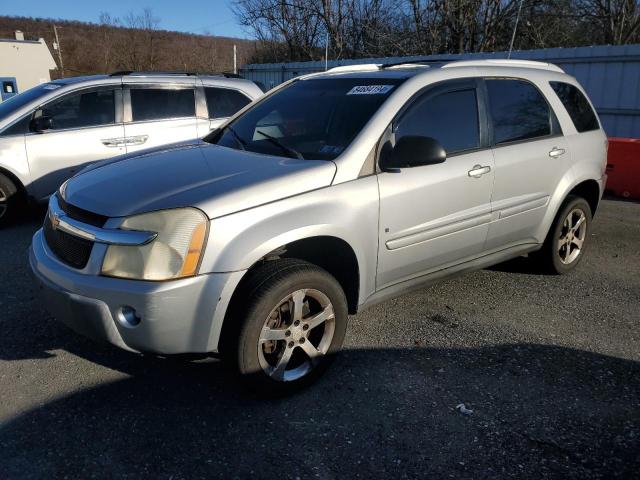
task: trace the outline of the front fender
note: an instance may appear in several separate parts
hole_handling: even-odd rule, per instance
[[[377,177],[371,176],[313,191],[212,220],[209,237],[200,272],[228,272],[248,269],[267,254],[289,243],[311,237],[328,236],[339,238],[351,246],[358,261],[360,280],[359,303],[374,292],[377,261],[378,231],[378,205],[379,199]]]

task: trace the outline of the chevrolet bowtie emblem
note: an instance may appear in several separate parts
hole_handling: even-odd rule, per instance
[[[60,218],[57,214],[52,212],[51,214],[50,212],[50,217],[51,225],[54,230],[57,230],[59,226],[60,222]]]

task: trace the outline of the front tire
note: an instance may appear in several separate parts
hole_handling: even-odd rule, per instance
[[[293,391],[309,384],[325,371],[342,345],[346,329],[348,312],[346,298],[340,285],[334,277],[324,270],[310,263],[294,259],[282,259],[268,262],[253,271],[242,286],[228,322],[232,322],[232,326],[223,336],[223,355],[234,364],[239,373],[252,389],[263,395],[276,395]]]
[[[555,274],[565,274],[577,267],[584,255],[592,219],[592,213],[589,205],[586,200],[581,197],[571,195],[567,197],[559,211],[552,225],[541,250],[535,253],[533,257],[540,262],[540,266],[547,272]]]
[[[6,176],[0,172],[0,228],[10,224],[17,216],[17,210],[19,209],[21,201],[20,196],[20,192],[16,185]]]

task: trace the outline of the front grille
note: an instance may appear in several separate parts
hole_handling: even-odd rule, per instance
[[[62,196],[56,194],[56,199],[60,208],[71,218],[87,224],[99,227],[103,227],[108,218],[108,217],[90,212],[70,204],[60,197]]]
[[[58,229],[53,228],[49,214],[45,219],[43,228],[45,240],[52,251],[60,260],[69,265],[76,268],[81,269],[87,265],[93,246],[93,242],[67,233]],[[59,207],[68,217],[83,223],[99,227],[103,227],[109,217],[93,213],[82,209],[66,202],[56,193],[55,199]]]
[[[62,231],[53,229],[48,214],[45,219],[43,228],[44,236],[49,247],[52,251],[60,260],[69,265],[76,268],[81,269],[85,267],[89,259],[93,246],[93,242],[80,238],[74,236]]]

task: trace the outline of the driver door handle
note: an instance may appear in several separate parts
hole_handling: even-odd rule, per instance
[[[474,178],[479,178],[483,175],[488,173],[492,170],[490,166],[484,166],[477,164],[472,169],[468,171],[468,176]]]
[[[554,148],[549,152],[549,156],[553,158],[556,158],[562,155],[566,152],[566,150],[561,148],[556,147],[552,147]]]

